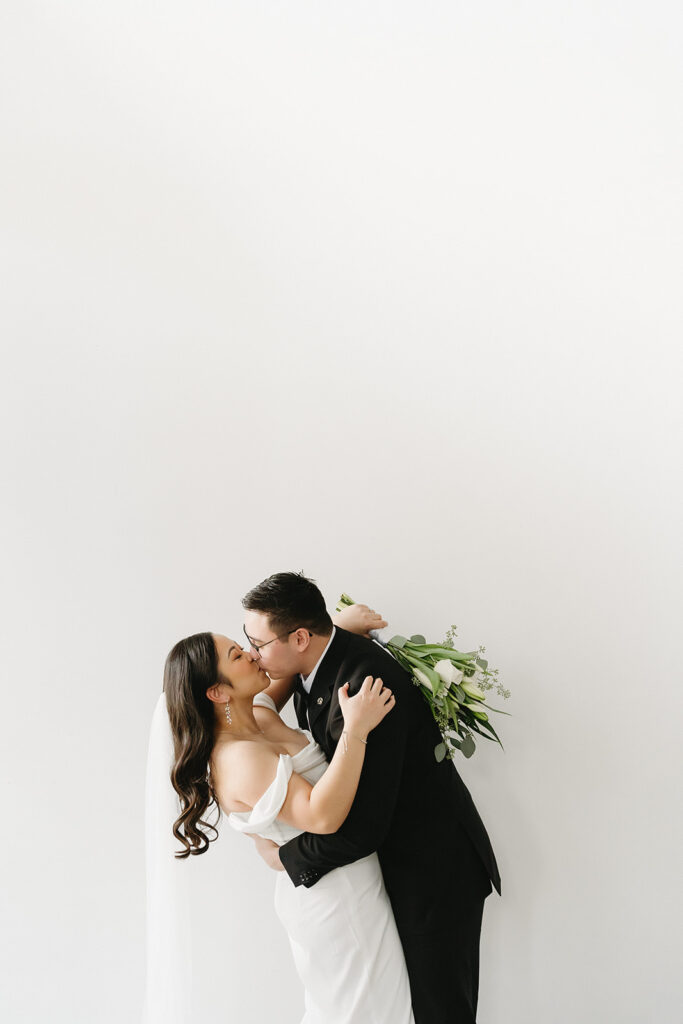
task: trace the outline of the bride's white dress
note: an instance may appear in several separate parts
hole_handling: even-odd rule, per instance
[[[294,885],[285,871],[276,873],[275,909],[287,932],[297,970],[305,988],[305,1014],[301,1024],[414,1024],[408,978],[403,952],[377,855],[373,853],[353,863],[330,871],[309,888]],[[307,730],[300,730],[310,742],[293,756],[281,754],[275,779],[250,812],[230,813],[227,817],[232,827],[241,832],[255,833],[281,845],[302,832],[276,819],[284,802],[291,774],[295,771],[313,784],[321,777],[327,766],[325,754]],[[258,694],[253,702],[276,710],[274,702],[265,694]]]

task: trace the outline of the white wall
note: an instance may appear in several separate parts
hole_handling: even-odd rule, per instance
[[[513,695],[499,724],[506,750],[484,745],[461,769],[491,834],[503,877],[503,896],[487,900],[482,939],[481,1024],[671,1024],[680,1019],[680,788],[681,250],[681,11],[675,3],[419,3],[107,2],[7,2],[0,15],[3,337],[2,413],[5,563],[3,594],[3,938],[0,1012],[11,1024],[120,1024],[138,1019],[144,972],[143,782],[148,728],[167,651],[176,639],[202,628],[239,634],[241,594],[273,570],[300,569],[317,579],[332,605],[342,589],[384,611],[395,628],[439,636],[454,621],[466,650],[482,643]],[[271,900],[273,878],[243,837],[227,833],[207,856],[192,861],[206,900],[197,910],[198,1000],[205,1022],[298,1022],[302,1000]]]

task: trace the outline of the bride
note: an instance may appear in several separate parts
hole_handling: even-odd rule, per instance
[[[183,848],[175,851],[176,861],[206,852],[219,833],[204,817],[210,808],[218,806],[237,831],[283,844],[302,832],[333,833],[345,822],[357,790],[370,733],[395,706],[395,697],[379,678],[366,677],[359,692],[351,698],[344,686],[339,694],[345,729],[330,763],[309,732],[288,727],[278,714],[278,704],[291,688],[291,680],[271,680],[248,649],[222,635],[201,632],[178,642],[167,656],[162,696],[172,737],[171,781],[176,794],[176,821],[166,821],[167,830]],[[306,1012],[301,1024],[414,1024],[408,978],[403,952],[376,852],[329,872],[312,887],[294,886],[286,872],[278,871],[275,889],[275,909],[288,935],[296,967],[304,986]],[[335,623],[350,631],[367,634],[370,628],[386,624],[366,607],[355,605],[336,616]],[[145,1023],[171,1019],[155,997],[148,977]],[[183,1020],[176,1000],[173,1019]],[[167,980],[174,969],[168,956]]]

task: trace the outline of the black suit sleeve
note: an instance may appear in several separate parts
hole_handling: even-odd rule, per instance
[[[377,727],[369,733],[363,767],[357,793],[347,819],[335,834],[323,835],[306,832],[280,847],[280,858],[295,886],[302,885],[309,887],[334,868],[353,862],[370,854],[382,844],[392,821],[400,785],[408,737],[409,719],[407,702],[401,702],[401,696],[411,684],[407,675],[397,665],[397,671],[388,672],[366,664],[355,667],[349,679],[349,695],[357,693],[366,675],[380,675],[385,685],[391,688],[396,698],[395,706]],[[335,696],[335,711],[327,727],[333,741],[338,741],[343,728],[343,718]]]

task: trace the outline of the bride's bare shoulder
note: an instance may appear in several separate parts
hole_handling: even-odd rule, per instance
[[[273,709],[263,705],[258,704],[254,704],[252,709],[255,720],[261,729],[272,729],[278,725],[284,724],[279,714]]]
[[[218,770],[233,772],[243,767],[278,761],[278,756],[269,743],[256,739],[236,739],[226,740],[215,746],[212,752],[212,762]]]
[[[215,780],[214,787],[218,790],[222,803],[238,803],[252,808],[275,778],[279,760],[278,754],[266,743],[252,740],[230,740],[217,745],[212,754],[212,774]]]

